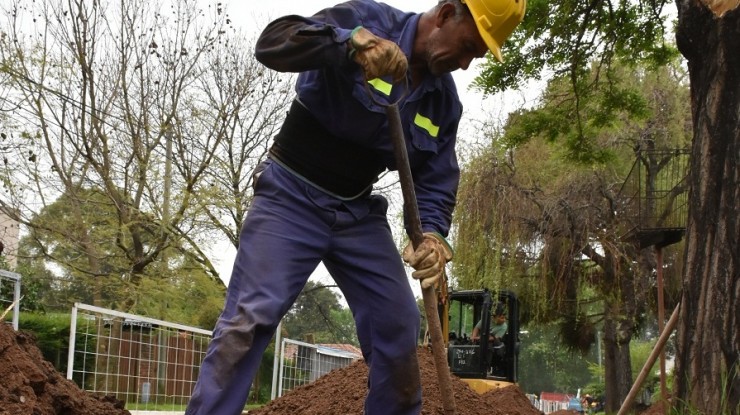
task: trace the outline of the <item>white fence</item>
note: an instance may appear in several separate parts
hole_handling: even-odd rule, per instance
[[[73,380],[83,389],[93,392],[113,395],[126,402],[126,408],[133,413],[142,414],[146,411],[168,409],[182,413],[191,395],[197,379],[199,368],[211,339],[212,332],[201,329],[78,303],[72,309],[67,377]],[[278,340],[280,347],[275,359],[273,387],[273,397],[281,396],[288,391],[313,381],[332,370],[347,366],[361,357],[359,354],[336,348],[286,339]]]
[[[198,375],[199,368],[211,339],[210,331],[88,305],[76,303],[72,310],[67,378],[73,380],[83,389],[93,392],[115,395],[119,399],[125,401],[127,409],[145,410],[156,408],[170,407],[183,410],[191,395]]]
[[[20,301],[21,283],[21,276],[18,274],[4,270],[0,270],[0,315],[3,315],[8,308],[10,309],[9,313],[12,317],[12,325],[14,330],[18,331]]]
[[[297,341],[289,339],[282,339],[279,356],[276,360],[275,373],[279,373],[277,380],[277,397],[281,396],[288,391],[312,382],[332,370],[347,366],[362,356],[340,349]]]

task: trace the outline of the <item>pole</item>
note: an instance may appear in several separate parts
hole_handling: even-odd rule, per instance
[[[662,247],[656,246],[657,285],[658,317],[658,326],[659,332],[663,332],[665,318],[664,295],[663,266],[663,260]],[[666,403],[665,401],[666,395],[666,387],[665,352],[661,350],[660,357],[660,377],[661,399],[661,404],[665,412]]]
[[[627,414],[641,386],[658,357],[658,355],[662,353],[665,345],[677,322],[678,318],[680,303],[675,308],[665,328],[662,332],[656,344],[629,392],[622,405],[617,415],[623,415]]]
[[[272,386],[271,389],[271,400],[274,400],[278,395],[278,374],[280,370],[281,365],[280,364],[283,359],[282,352],[283,352],[282,345],[282,339],[281,335],[282,327],[282,319],[277,326],[275,337],[274,355],[273,364]]]

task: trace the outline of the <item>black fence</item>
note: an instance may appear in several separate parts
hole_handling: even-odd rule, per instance
[[[620,191],[620,198],[623,202],[624,211],[630,224],[630,228],[626,238],[635,240],[641,248],[654,245],[660,247],[679,242],[685,231],[688,212],[688,196],[690,153],[688,149],[674,149],[672,150],[662,150],[640,151]]]

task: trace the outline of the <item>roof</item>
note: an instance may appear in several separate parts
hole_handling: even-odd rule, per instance
[[[572,395],[562,393],[552,392],[541,392],[540,396],[540,400],[553,401],[568,403]]]
[[[361,349],[353,345],[349,344],[318,344],[318,346],[322,348],[331,349],[347,353],[351,355],[356,359],[358,359],[362,357]]]
[[[360,348],[350,344],[316,344],[317,350],[320,354],[331,355],[335,355],[341,357],[348,357],[356,360],[362,358],[362,353]],[[292,359],[296,357],[298,350],[298,345],[290,343],[285,346],[285,358]]]

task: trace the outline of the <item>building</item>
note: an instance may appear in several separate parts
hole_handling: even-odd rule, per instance
[[[561,410],[567,410],[569,406],[569,402],[575,395],[561,393],[549,392],[541,392],[538,402],[537,408],[546,414]]]
[[[2,245],[2,250],[1,254],[10,268],[14,270],[17,265],[17,256],[19,241],[19,223],[7,215],[3,212],[0,212],[0,242]]]

